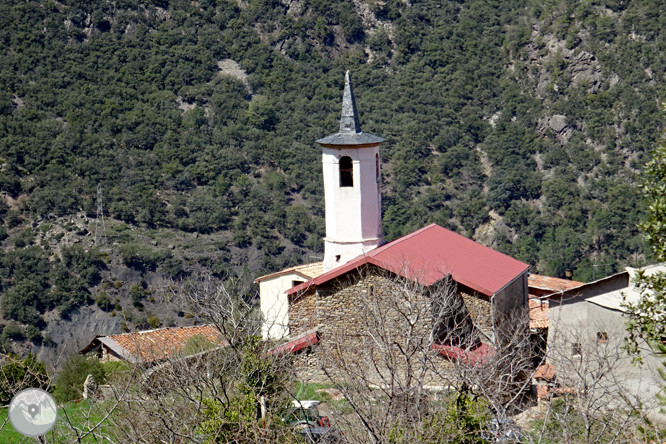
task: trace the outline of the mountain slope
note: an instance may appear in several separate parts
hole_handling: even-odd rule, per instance
[[[384,232],[388,241],[435,221],[532,264],[537,272],[557,276],[572,268],[575,279],[584,281],[651,260],[635,226],[642,212],[636,177],[663,129],[664,67],[664,1],[377,1],[169,1],[60,1],[2,2],[0,10],[0,158],[0,188],[7,202],[2,208],[3,261],[9,263],[18,255],[49,258],[39,288],[28,294],[17,286],[33,273],[25,270],[4,276],[0,301],[4,317],[49,330],[40,319],[51,310],[66,312],[98,298],[103,280],[115,281],[111,271],[98,263],[100,282],[88,282],[75,271],[68,270],[78,287],[64,285],[53,271],[66,264],[57,234],[67,232],[65,221],[80,214],[92,221],[97,213],[97,185],[102,185],[104,211],[113,229],[106,253],[113,262],[139,271],[135,286],[145,280],[144,273],[184,276],[209,268],[221,276],[240,272],[246,264],[254,275],[308,260],[322,252],[324,229],[320,152],[312,141],[336,131],[345,69],[351,69],[363,129],[388,139],[382,146]],[[185,241],[166,249],[162,236],[184,237],[197,233],[217,247],[203,255],[193,253]],[[32,293],[34,313],[15,314],[10,302]],[[136,267],[127,250],[137,243],[153,271]],[[98,258],[95,248],[80,253]],[[38,294],[53,294],[47,303]]]

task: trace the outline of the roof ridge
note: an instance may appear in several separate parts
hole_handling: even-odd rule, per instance
[[[435,222],[420,229],[387,243],[371,251],[360,256],[368,256],[373,257],[377,254],[387,250],[388,248],[393,247],[402,242],[409,239],[414,236],[420,234],[420,233],[436,226],[442,228],[438,225]]]
[[[186,326],[164,327],[150,330],[145,330],[134,332],[130,332],[115,334],[108,335],[104,336],[105,335],[96,336],[99,337],[127,336],[129,335],[142,334],[151,333],[159,331],[171,330],[189,328],[197,328],[212,327],[216,326],[213,324],[206,324],[202,325]]]

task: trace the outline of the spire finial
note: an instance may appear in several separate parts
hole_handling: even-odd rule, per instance
[[[350,71],[348,69],[345,76],[345,84],[343,98],[342,110],[340,124],[340,133],[361,133],[361,128],[357,111],[350,78]]]

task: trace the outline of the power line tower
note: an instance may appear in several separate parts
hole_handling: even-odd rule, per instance
[[[107,245],[106,231],[104,217],[103,213],[102,194],[101,182],[97,187],[97,213],[96,218],[95,241],[95,246],[103,245]]]

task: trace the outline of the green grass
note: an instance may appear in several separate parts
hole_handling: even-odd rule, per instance
[[[329,394],[324,392],[317,392],[317,390],[330,388],[333,386],[329,384],[303,383],[298,382],[295,388],[295,399],[300,400],[318,400],[323,402],[332,400]]]
[[[58,406],[59,423],[62,424],[68,417],[72,424],[77,427],[82,427],[85,422],[85,416],[89,414],[89,419],[92,425],[103,418],[98,409],[90,409],[90,401],[82,401],[77,403],[73,402],[69,402],[63,405]],[[9,444],[25,442],[34,442],[15,431],[8,419],[8,408],[0,409],[0,425],[6,423],[0,432],[0,443],[5,444]],[[57,442],[54,431],[48,433],[49,441],[53,440]],[[93,442],[92,438],[91,440],[84,440],[84,442]],[[58,428],[57,424],[54,430]]]

